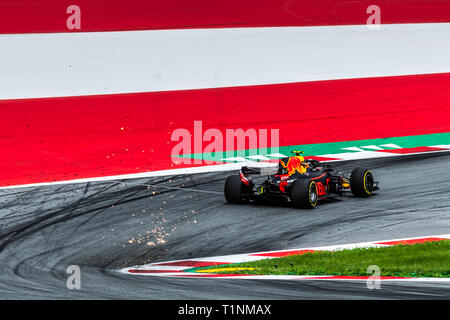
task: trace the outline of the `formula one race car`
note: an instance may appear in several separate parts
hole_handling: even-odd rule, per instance
[[[331,197],[340,196],[351,191],[355,197],[369,197],[375,191],[379,190],[378,183],[374,179],[370,170],[363,168],[355,168],[349,177],[339,172],[336,172],[330,165],[324,164],[316,160],[306,160],[300,155],[301,151],[293,151],[294,156],[292,156],[280,159],[276,173],[267,176],[269,177],[260,184],[256,185],[250,176],[252,174],[261,174],[262,168],[252,168],[245,166],[240,169],[238,175],[231,175],[226,180],[224,190],[226,200],[230,203],[247,203],[251,201],[269,201],[280,200],[284,202],[291,202],[295,208],[314,208],[320,200],[324,200]]]

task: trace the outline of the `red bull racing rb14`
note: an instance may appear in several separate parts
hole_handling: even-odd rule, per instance
[[[252,174],[262,174],[263,168],[252,168],[245,166],[239,170],[239,174],[229,176],[226,180],[224,190],[226,200],[232,204],[254,202],[271,202],[280,201],[290,203],[297,208],[315,208],[320,201],[350,193],[357,197],[370,197],[374,191],[379,190],[378,182],[374,180],[372,172],[365,168],[360,167],[353,169],[349,177],[340,172],[336,172],[331,166],[312,159],[306,160],[300,155],[301,151],[292,151],[296,155],[280,159],[275,174],[270,174],[261,184],[256,184],[251,177]]]

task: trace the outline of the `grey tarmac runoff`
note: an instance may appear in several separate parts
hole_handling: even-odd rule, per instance
[[[96,182],[0,190],[0,261],[0,299],[267,299],[449,299],[450,287],[448,283],[382,282],[380,290],[369,290],[364,282],[289,280],[195,279],[160,277],[143,277],[119,273],[120,268],[149,263],[204,257],[359,242],[443,234],[448,234],[450,229],[450,154],[440,154],[386,159],[361,160],[357,164],[370,167],[380,183],[380,192],[368,199],[358,199],[350,196],[327,202],[313,210],[294,209],[288,206],[248,205],[227,205],[222,192],[225,178],[230,173],[216,173],[104,182]],[[67,268],[74,265],[80,268],[80,289],[68,289],[66,283],[68,277]],[[344,172],[354,167],[355,162],[341,164],[339,168]]]

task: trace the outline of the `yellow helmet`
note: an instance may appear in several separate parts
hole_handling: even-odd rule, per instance
[[[290,152],[294,154],[297,156],[300,156],[298,155],[305,153],[302,151],[298,151],[294,150]]]

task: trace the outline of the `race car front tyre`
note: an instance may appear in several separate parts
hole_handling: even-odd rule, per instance
[[[359,197],[369,197],[373,193],[374,185],[374,181],[373,176],[370,170],[363,168],[356,168],[351,172],[350,184],[351,190],[354,196]]]
[[[314,180],[302,179],[294,181],[292,188],[291,195],[291,199],[294,207],[299,208],[308,208],[312,209],[316,206],[318,202],[318,198],[317,185]]]
[[[244,197],[250,192],[250,188],[244,184],[241,180],[239,175],[232,175],[227,178],[225,184],[224,191],[225,197],[228,203],[236,204],[248,202],[248,198]]]

